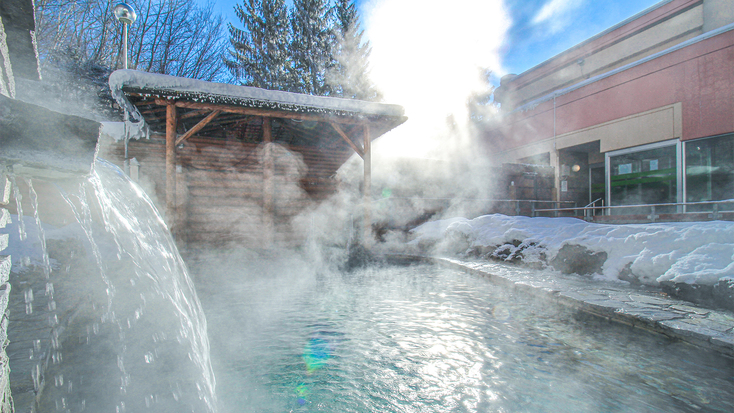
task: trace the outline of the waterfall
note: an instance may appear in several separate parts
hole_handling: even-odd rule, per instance
[[[206,321],[192,281],[165,223],[147,195],[117,167],[103,160],[97,160],[91,175],[75,181],[44,182],[14,177],[14,191],[19,215],[13,216],[13,224],[4,229],[10,237],[9,253],[13,258],[8,328],[11,388],[17,411],[29,411],[34,403],[37,411],[164,412],[216,412],[215,380],[210,361]],[[23,206],[34,215],[22,217]]]

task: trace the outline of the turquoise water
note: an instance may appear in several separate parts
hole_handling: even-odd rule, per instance
[[[198,288],[207,317],[221,412],[643,412],[734,411],[734,364],[728,360],[664,338],[604,322],[599,323],[550,304],[507,293],[479,277],[452,270],[426,265],[370,269],[350,274],[326,273],[313,270],[296,259],[274,265],[265,263],[212,268],[205,277],[199,267]]]

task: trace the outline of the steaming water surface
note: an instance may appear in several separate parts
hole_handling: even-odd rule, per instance
[[[272,263],[250,264],[204,263],[199,266],[198,288],[207,316],[221,411],[240,412],[324,411],[329,412],[611,412],[643,412],[734,411],[734,367],[732,362],[665,338],[583,318],[556,306],[505,293],[479,277],[433,266],[388,267],[341,275],[310,270],[303,262],[293,259]]]

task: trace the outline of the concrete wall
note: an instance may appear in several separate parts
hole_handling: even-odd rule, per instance
[[[11,257],[3,255],[3,251],[8,247],[9,234],[0,234],[0,413],[10,413],[13,411],[11,399],[9,358],[6,352],[6,347],[8,343],[8,313],[7,309],[10,295],[10,286],[9,279],[11,267]],[[10,214],[6,207],[9,202],[11,186],[6,174],[0,174],[0,228],[5,228],[10,219]]]
[[[15,84],[12,72],[12,67],[10,61],[10,56],[7,41],[7,37],[4,28],[3,19],[0,14],[0,94],[9,97],[15,97]]]
[[[595,140],[602,140],[601,152],[675,138],[686,140],[734,132],[734,56],[734,30],[730,30],[634,67],[541,103],[536,107],[506,115],[501,124],[494,129],[486,131],[485,141],[487,148],[504,155],[511,152],[519,158]]]
[[[704,32],[707,32],[716,29],[732,22],[734,22],[734,3],[730,0],[705,0],[703,7],[704,28]]]
[[[519,75],[506,79],[495,94],[496,100],[500,101],[504,109],[508,111],[560,89],[570,86],[651,55],[702,34],[734,22],[734,3],[730,0],[668,0],[661,2],[647,10],[554,57]]]
[[[597,154],[657,142],[675,139],[683,141],[725,134],[734,132],[734,29],[708,36],[703,35],[682,46],[651,59],[643,60],[623,70],[611,73],[556,95],[505,115],[493,129],[486,130],[483,139],[487,153],[504,162],[512,162],[549,152],[552,166],[559,172],[563,163],[558,152],[567,148],[576,151],[578,146],[599,142]],[[556,187],[561,188],[561,177],[557,175]],[[564,199],[560,192],[557,199]]]
[[[514,104],[518,106],[559,89],[575,84],[591,77],[617,68],[670,47],[676,44],[702,34],[704,30],[704,8],[701,1],[689,0],[677,0],[663,4],[636,20],[590,40],[557,56],[535,68],[516,77],[508,86],[512,92]]]

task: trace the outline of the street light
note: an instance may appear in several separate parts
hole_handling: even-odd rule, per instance
[[[123,24],[123,43],[124,65],[124,69],[128,69],[127,51],[128,29],[128,25],[133,24],[137,17],[136,13],[133,7],[125,3],[118,3],[114,8],[114,14],[117,20]]]

